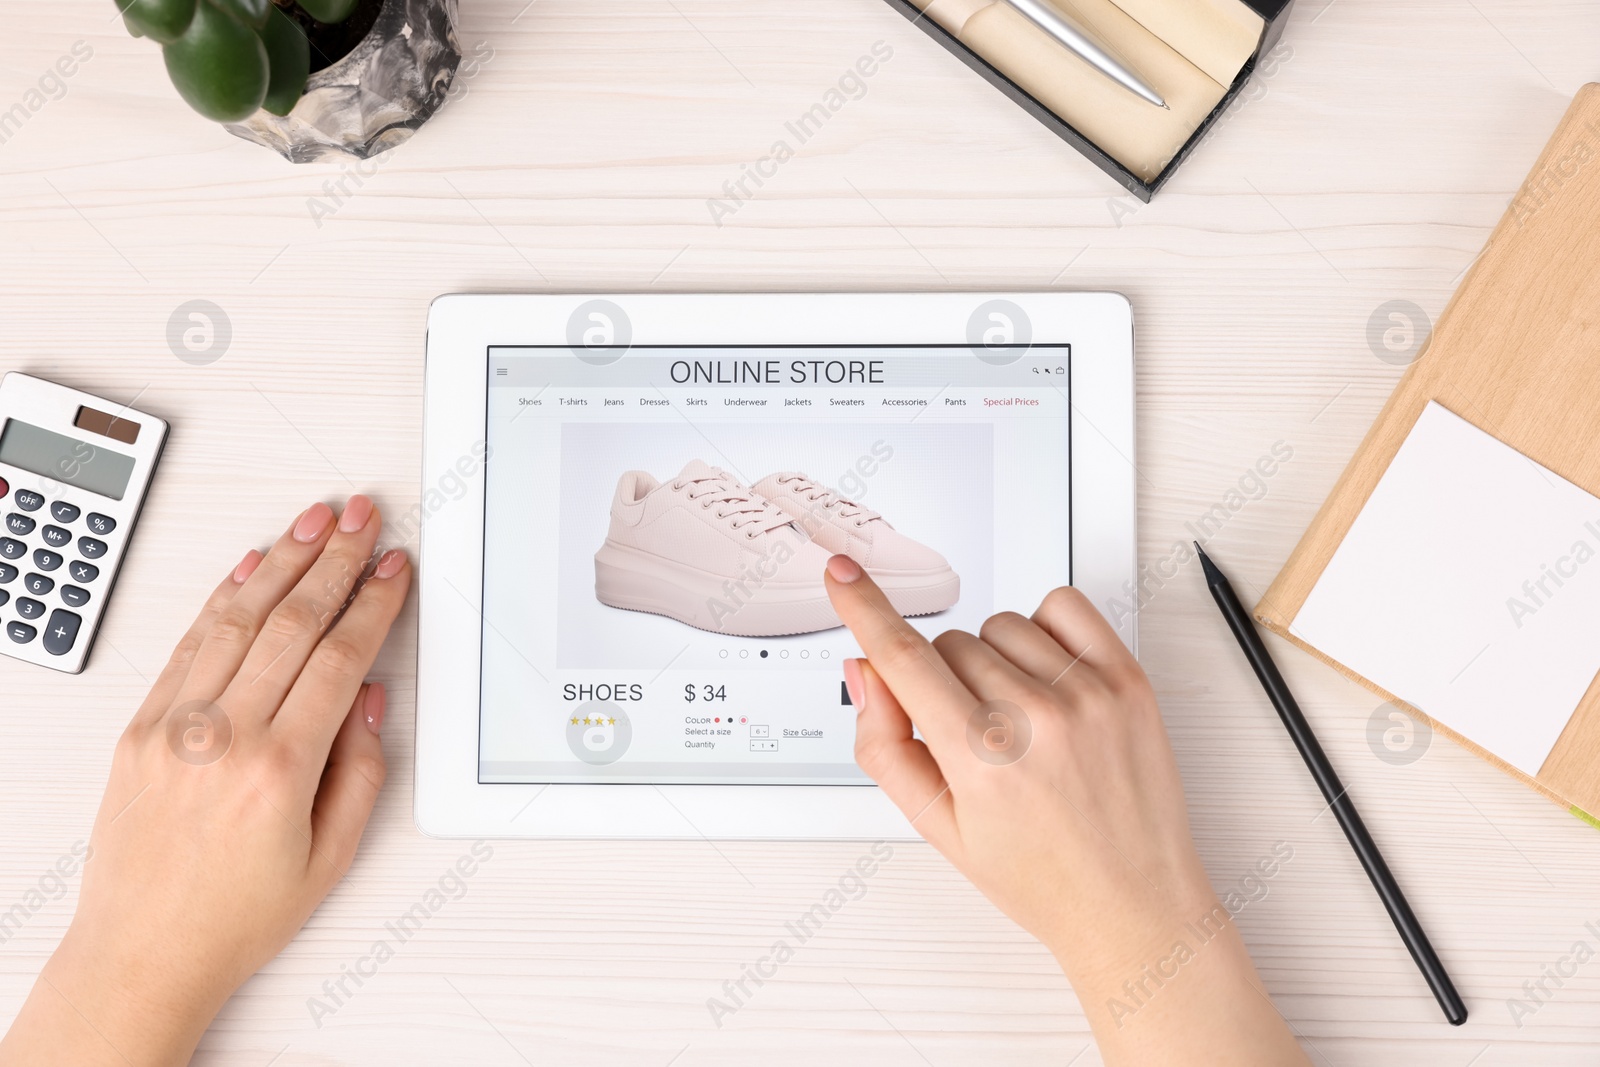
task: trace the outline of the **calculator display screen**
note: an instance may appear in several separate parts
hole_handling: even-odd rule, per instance
[[[32,473],[59,484],[69,485],[116,500],[123,498],[135,465],[132,457],[11,418],[0,432],[0,462]]]
[[[633,347],[617,357],[552,347],[494,347],[488,354],[487,439],[458,466],[463,477],[486,471],[479,780],[517,783],[870,784],[854,761],[855,714],[842,683],[842,662],[860,651],[828,605],[820,577],[826,558],[851,536],[870,573],[898,569],[911,622],[928,637],[954,627],[972,632],[1002,607],[1029,612],[1047,590],[1071,582],[1070,347],[1038,345],[993,363],[968,347]]]

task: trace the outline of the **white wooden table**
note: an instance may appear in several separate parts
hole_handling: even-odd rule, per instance
[[[457,290],[1115,288],[1132,296],[1140,326],[1142,558],[1157,561],[1279,440],[1295,455],[1210,543],[1239,580],[1265,588],[1401,373],[1368,348],[1368,316],[1392,298],[1438,313],[1579,86],[1600,71],[1600,9],[1590,0],[1301,0],[1284,37],[1292,53],[1149,206],[1139,204],[877,0],[463,0],[462,44],[489,57],[459,100],[333,202],[338,166],[293,166],[192,116],[174,96],[152,45],[125,37],[107,0],[7,0],[0,8],[0,109],[10,108],[80,39],[94,56],[0,147],[0,369],[26,369],[166,415],[176,428],[89,672],[74,679],[0,660],[0,912],[19,902],[90,827],[115,739],[207,588],[308,502],[367,490],[394,514],[418,498],[423,327],[430,298]],[[925,846],[902,845],[880,875],[720,1029],[706,1007],[857,859],[853,845],[498,843],[476,877],[333,1015],[314,1018],[310,1006],[470,845],[421,837],[411,822],[414,608],[375,670],[394,694],[385,739],[392,775],[355,868],[293,944],[230,1002],[200,1047],[197,1064],[667,1064],[1096,1065],[1082,1011],[1050,959]],[[1447,1027],[1191,569],[1153,595],[1142,616],[1143,659],[1163,698],[1205,861],[1218,887],[1232,886],[1280,840],[1295,854],[1238,921],[1277,1003],[1318,1065],[1579,1065],[1600,1059],[1600,959],[1584,964],[1518,1025],[1506,1004],[1583,943],[1598,950],[1600,834],[1442,739],[1405,767],[1380,761],[1366,739],[1373,697],[1280,643],[1281,663],[1474,1013],[1462,1030]],[[878,40],[894,54],[855,100],[720,227],[706,204]],[[0,1022],[10,1018],[70,918],[76,880],[0,946]],[[176,359],[165,338],[170,313],[192,298],[217,302],[233,327],[226,356],[203,368]]]

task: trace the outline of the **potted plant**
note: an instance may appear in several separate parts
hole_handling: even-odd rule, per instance
[[[461,59],[455,33],[456,0],[115,0],[130,33],[160,43],[169,75],[180,96],[200,115],[224,124],[229,132],[275,149],[295,163],[340,153],[366,158],[402,143],[442,105]]]

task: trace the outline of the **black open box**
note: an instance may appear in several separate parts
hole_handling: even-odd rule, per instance
[[[912,0],[886,0],[889,4],[1026,111],[1110,175],[1141,201],[1149,202],[1156,191],[1162,187],[1236,98],[1255,71],[1260,60],[1279,40],[1294,0],[1240,0],[1262,17],[1265,26],[1255,52],[1242,68],[1221,100],[1154,179],[1145,181],[1107,153],[1039,100],[966,46],[954,35],[925,14]]]

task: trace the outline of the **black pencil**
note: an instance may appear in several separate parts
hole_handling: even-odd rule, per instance
[[[1195,547],[1203,567],[1209,589],[1373,885],[1406,946],[1451,1025],[1461,1025],[1467,1020],[1468,1011],[1354,806],[1271,657],[1254,624],[1226,578],[1196,542]]]

